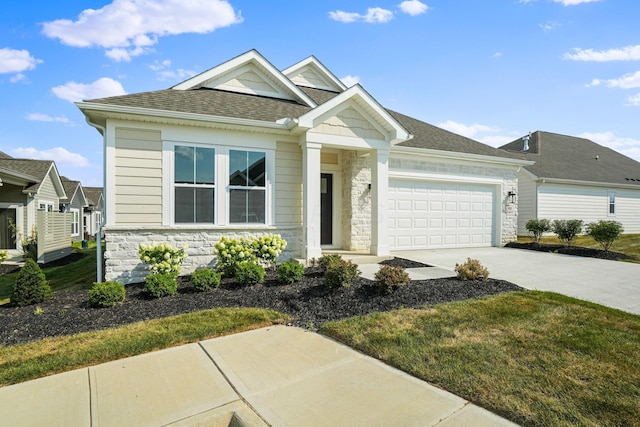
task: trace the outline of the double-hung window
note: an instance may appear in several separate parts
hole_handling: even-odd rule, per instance
[[[616,203],[615,192],[609,192],[608,195],[608,215],[610,216],[614,216],[616,212]]]
[[[266,153],[258,151],[229,150],[229,223],[244,223],[265,224],[266,212]]]
[[[174,223],[190,224],[203,223],[215,224],[215,149],[209,148],[176,145],[174,149]]]
[[[71,229],[71,235],[73,236],[77,236],[80,234],[79,230],[80,222],[80,217],[79,210],[77,209],[70,209],[70,212],[72,216]]]

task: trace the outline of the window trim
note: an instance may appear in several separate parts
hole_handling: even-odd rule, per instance
[[[617,209],[616,196],[616,192],[614,191],[608,191],[607,196],[607,216],[611,217],[615,217],[616,215]],[[612,209],[613,207],[613,211],[612,213]]]
[[[172,151],[174,158],[173,157],[172,178],[172,210],[173,214],[172,219],[173,224],[177,226],[183,226],[204,225],[208,226],[217,225],[218,221],[217,211],[219,187],[218,173],[217,156],[218,150],[214,147],[200,145],[182,144],[174,144]],[[200,148],[213,150],[214,170],[214,184],[182,183],[175,183],[175,153],[176,147]],[[176,188],[207,189],[213,189],[213,222],[209,223],[201,222],[183,222],[177,223],[175,220],[175,194]],[[194,166],[194,175],[197,174],[196,168]]]
[[[256,186],[251,186],[231,185],[229,173],[227,173],[226,186],[227,208],[226,212],[229,225],[238,226],[264,226],[269,224],[268,207],[269,202],[267,189],[268,187],[268,179],[270,175],[268,167],[268,154],[266,150],[258,149],[249,149],[234,147],[230,147],[227,153],[228,171],[230,172],[231,157],[229,152],[234,151],[250,153],[264,153],[265,164],[264,179],[264,186],[260,187]],[[231,190],[252,191],[263,191],[265,200],[264,203],[264,223],[256,222],[231,222]]]
[[[71,236],[79,236],[80,234],[80,213],[79,209],[75,208],[70,208],[69,211],[72,215],[72,225]],[[74,231],[75,228],[75,233]]]
[[[38,200],[37,210],[43,210],[47,212],[53,212],[54,210],[54,203],[53,201],[45,200]],[[40,207],[42,206],[40,205],[45,205],[44,209]]]

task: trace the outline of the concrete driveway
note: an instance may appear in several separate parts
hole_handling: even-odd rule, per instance
[[[462,263],[468,258],[478,259],[489,270],[491,277],[505,280],[528,289],[550,291],[585,300],[633,313],[640,314],[640,264],[636,264],[565,255],[508,248],[495,248],[478,248],[431,250],[395,251],[392,255],[425,263],[430,265],[453,270],[456,263]]]

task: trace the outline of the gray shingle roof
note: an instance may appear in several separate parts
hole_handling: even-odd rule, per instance
[[[523,145],[522,137],[499,148],[515,153],[521,158],[536,161],[534,165],[524,167],[538,178],[574,180],[603,183],[640,185],[640,163],[609,148],[600,145],[588,139],[563,135],[549,132],[537,131],[532,134],[529,143],[529,151],[522,153]]]
[[[65,198],[61,198],[59,202],[66,203],[70,203],[71,199],[80,185],[80,181],[74,181],[67,178],[61,175],[61,180],[66,196]]]
[[[97,99],[86,101],[92,103],[145,108],[149,109],[191,113],[274,122],[284,118],[296,118],[311,110],[308,106],[295,102],[272,98],[224,91],[213,89],[202,88],[190,90],[174,90],[170,89]],[[389,113],[415,137],[411,140],[398,145],[402,146],[508,158],[517,158],[517,156],[445,130],[402,114],[391,111]],[[299,87],[320,106],[340,93],[304,87]]]
[[[8,158],[0,158],[0,168],[15,172],[27,176],[32,177],[34,182],[24,189],[30,191],[37,191],[40,185],[45,178],[49,170],[53,164],[53,161],[43,160],[20,159]]]
[[[97,204],[101,194],[103,190],[102,187],[83,187],[83,189],[87,202],[90,206],[94,206]]]

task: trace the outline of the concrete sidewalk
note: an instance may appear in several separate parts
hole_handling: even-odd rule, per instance
[[[510,426],[515,425],[448,392],[437,388],[318,334],[291,327],[275,326],[173,348],[48,377],[0,389],[2,407],[1,426],[260,426],[270,425],[279,426]]]
[[[491,277],[508,281],[528,289],[550,291],[593,302],[640,315],[640,264],[622,262],[518,249],[489,247],[491,248],[475,248],[431,250],[397,251],[391,255],[425,263],[437,267],[441,270],[451,272],[451,277],[456,263],[463,263],[468,258],[478,259],[489,271]]]

